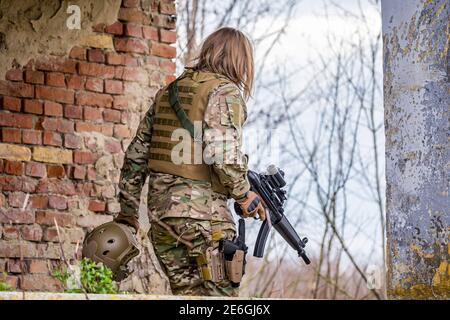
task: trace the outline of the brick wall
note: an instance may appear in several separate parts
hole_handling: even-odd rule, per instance
[[[50,276],[53,267],[59,263],[60,251],[54,220],[63,232],[65,256],[72,257],[87,230],[112,219],[120,208],[116,200],[119,171],[123,161],[123,155],[134,134],[140,119],[151,104],[152,97],[161,86],[174,78],[176,49],[171,45],[176,41],[175,23],[169,16],[175,14],[175,5],[173,0],[123,0],[115,23],[110,25],[98,24],[93,27],[94,35],[80,42],[85,44],[72,47],[66,56],[53,56],[50,52],[42,57],[30,59],[27,65],[7,70],[4,80],[0,80],[0,217],[0,272],[7,272],[6,280],[12,287],[27,290],[60,290],[60,283]]]

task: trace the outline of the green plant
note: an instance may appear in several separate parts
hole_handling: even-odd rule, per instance
[[[113,280],[113,274],[111,270],[107,267],[101,264],[97,264],[89,259],[85,258],[80,262],[81,270],[81,274],[80,278],[82,286],[88,293],[111,294],[117,293],[117,289]]]
[[[7,283],[3,281],[0,281],[0,291],[10,291],[12,290],[11,286]],[[4,271],[3,276],[6,280],[7,275]]]
[[[72,278],[77,276],[73,274],[66,268],[61,268],[53,270],[53,276],[64,284],[65,288],[64,292],[69,293],[80,293],[84,292],[88,293],[107,294],[111,294],[118,293],[113,278],[112,270],[102,264],[98,264],[91,260],[84,257],[80,262],[79,266],[80,270],[79,277],[79,282],[82,288],[78,288],[68,287],[69,281],[74,279]]]

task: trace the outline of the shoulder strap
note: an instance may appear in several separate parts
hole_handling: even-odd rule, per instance
[[[183,128],[187,130],[190,134],[193,139],[194,137],[194,126],[188,117],[185,111],[181,107],[178,94],[178,83],[177,85],[178,80],[175,80],[170,84],[168,88],[169,94],[169,102],[171,107],[176,114]]]

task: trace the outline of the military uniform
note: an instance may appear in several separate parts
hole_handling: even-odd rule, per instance
[[[173,228],[176,234],[190,240],[193,245],[191,249],[182,244],[158,224],[152,224],[151,237],[156,254],[168,277],[174,294],[187,295],[217,295],[236,296],[238,291],[225,279],[214,283],[204,271],[206,249],[217,248],[221,238],[232,239],[236,233],[236,227],[231,213],[227,205],[227,198],[241,198],[250,188],[246,175],[247,171],[247,158],[241,153],[242,137],[242,127],[246,118],[246,107],[239,90],[236,85],[223,76],[217,74],[188,69],[177,79],[181,107],[185,110],[190,120],[201,120],[203,137],[192,139],[193,144],[199,143],[206,159],[213,160],[211,164],[184,164],[176,165],[170,160],[171,151],[176,143],[171,140],[173,131],[183,127],[169,103],[170,98],[167,86],[161,89],[155,97],[155,102],[139,125],[137,133],[126,152],[119,187],[139,200],[144,181],[149,176],[148,206],[153,215]],[[134,202],[120,195],[121,212],[115,221],[126,222],[137,227],[138,209]],[[225,154],[224,161],[216,161],[217,153]]]

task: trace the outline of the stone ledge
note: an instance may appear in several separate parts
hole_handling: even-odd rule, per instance
[[[0,292],[0,300],[232,300],[276,300],[274,299],[266,299],[242,297],[231,298],[229,297],[191,296],[158,295],[140,294],[87,294],[87,298],[85,294],[60,293],[50,292]]]

